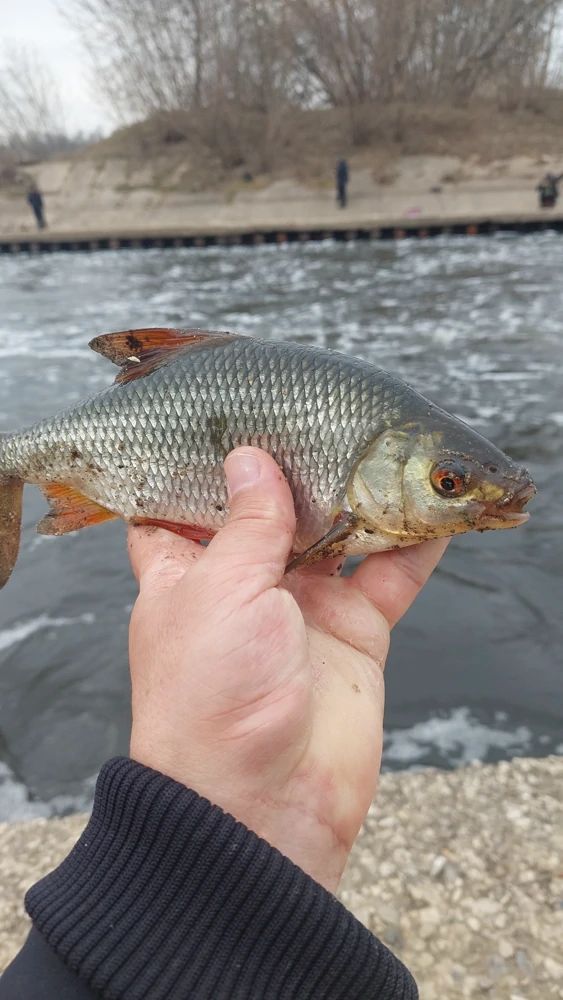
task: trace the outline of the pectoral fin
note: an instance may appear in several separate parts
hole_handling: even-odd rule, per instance
[[[107,521],[118,517],[118,515],[98,504],[74,489],[63,484],[43,484],[38,487],[49,502],[49,511],[38,524],[36,529],[39,534],[50,535],[60,535],[74,531],[84,527]]]
[[[309,566],[321,561],[326,558],[344,554],[346,541],[356,529],[358,524],[358,518],[351,512],[343,512],[330,529],[325,536],[304,552],[291,561],[286,568],[286,573],[301,566]]]

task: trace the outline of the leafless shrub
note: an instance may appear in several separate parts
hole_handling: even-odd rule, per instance
[[[7,46],[0,55],[0,142],[20,158],[35,158],[52,153],[68,142],[60,94],[48,66],[42,62],[37,53],[28,49]]]
[[[256,116],[261,116],[264,162],[272,162],[284,137],[286,113],[293,108],[335,107],[348,109],[351,140],[357,145],[370,142],[377,131],[378,108],[389,103],[438,99],[467,104],[477,96],[492,95],[505,105],[523,100],[528,89],[545,86],[559,0],[278,0],[68,0],[67,10],[89,49],[99,88],[122,121],[181,109],[191,115],[205,140],[225,164],[239,164],[247,154],[245,134],[251,134]]]

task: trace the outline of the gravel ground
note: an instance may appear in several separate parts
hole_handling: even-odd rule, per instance
[[[496,1000],[546,1000],[563,997],[563,757],[538,760],[521,759],[492,766],[475,765],[453,772],[430,771],[385,775],[342,880],[340,894],[344,903],[406,962],[418,981],[422,1000],[486,997]],[[28,932],[21,901],[26,888],[58,863],[69,850],[82,830],[86,817],[74,816],[63,819],[0,825],[0,968],[4,968]]]

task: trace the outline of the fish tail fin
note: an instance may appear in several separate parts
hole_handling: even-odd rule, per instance
[[[20,542],[22,511],[22,502],[24,481],[2,470],[2,442],[6,435],[0,433],[0,590],[8,582],[17,559]]]

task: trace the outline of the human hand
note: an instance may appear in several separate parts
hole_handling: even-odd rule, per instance
[[[384,695],[383,671],[391,628],[405,612],[439,560],[447,543],[442,540],[366,558],[350,578],[339,578],[342,559],[283,575],[296,528],[291,492],[274,459],[258,449],[241,448],[227,456],[225,467],[231,495],[229,521],[206,548],[160,529],[129,528],[129,553],[141,589],[131,617],[130,638],[133,720],[130,757],[190,787],[252,829],[330,891],[335,891],[351,848],[374,795],[381,762]]]

